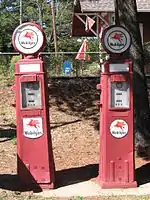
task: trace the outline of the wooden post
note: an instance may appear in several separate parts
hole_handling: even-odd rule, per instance
[[[55,56],[57,60],[58,54],[58,49],[57,42],[56,27],[55,13],[54,10],[54,1],[52,0],[51,2],[51,6],[52,18],[53,32],[54,44],[55,52]],[[57,63],[56,65],[56,73],[57,75],[59,71],[59,67]]]

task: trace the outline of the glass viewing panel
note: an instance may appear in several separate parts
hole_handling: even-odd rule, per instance
[[[22,108],[32,108],[41,107],[41,91],[40,82],[22,82],[21,84],[21,88],[22,104]]]
[[[129,84],[126,82],[111,82],[111,89],[110,93],[111,91],[110,104],[111,108],[129,108],[129,97],[130,99],[129,92]]]

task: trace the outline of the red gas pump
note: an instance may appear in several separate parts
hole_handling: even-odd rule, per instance
[[[49,121],[48,91],[46,78],[47,79],[43,61],[38,57],[36,56],[39,50],[42,48],[44,40],[43,32],[38,25],[31,23],[26,23],[21,25],[14,31],[13,38],[13,42],[15,49],[22,53],[25,57],[16,63],[15,70],[16,109],[17,127],[17,152],[18,158],[17,167],[18,175],[22,183],[31,187],[46,188],[54,188],[54,163],[50,130]]]
[[[127,37],[129,41],[129,34],[123,27],[119,27],[113,26],[105,30],[103,37],[103,42],[104,48],[106,48],[111,55],[112,58],[105,62],[102,68],[101,76],[101,80],[99,85],[97,85],[97,89],[100,90],[101,94],[99,106],[100,106],[100,155],[99,172],[98,181],[102,188],[128,188],[137,186],[134,176],[134,147],[133,124],[133,81],[132,62],[124,59],[120,59],[119,53],[128,49],[130,43],[127,39]],[[121,37],[121,40],[116,40],[117,37]],[[113,58],[113,53],[116,55]]]

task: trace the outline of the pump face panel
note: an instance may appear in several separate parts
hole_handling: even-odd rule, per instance
[[[129,106],[129,95],[130,91],[129,88],[129,84],[126,82],[111,82],[110,93],[111,94],[110,97],[110,107],[113,108],[129,108],[130,104]]]
[[[21,100],[22,104],[22,108],[32,108],[37,107],[37,108],[41,107],[41,91],[40,82],[36,81],[38,82],[22,82],[21,85],[21,95],[19,95],[23,98]]]

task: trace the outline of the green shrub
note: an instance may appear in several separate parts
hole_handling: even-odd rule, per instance
[[[13,56],[10,62],[9,71],[9,76],[11,80],[14,80],[15,70],[15,66],[16,62],[20,60],[22,58],[21,55],[16,55],[18,56]]]
[[[8,56],[4,55],[0,55],[0,74],[4,76],[6,76],[8,71],[9,65],[9,60],[10,58]]]

